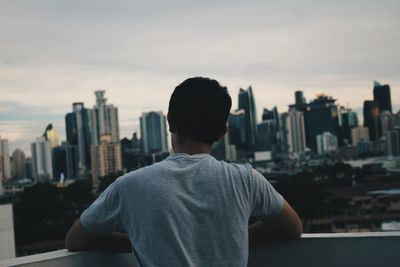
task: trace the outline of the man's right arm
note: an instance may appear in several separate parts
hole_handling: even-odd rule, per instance
[[[264,218],[249,226],[249,245],[252,246],[259,245],[263,245],[274,242],[297,238],[301,237],[302,231],[302,223],[300,219],[297,214],[288,202],[284,201],[284,203],[281,211],[277,214],[268,218]]]

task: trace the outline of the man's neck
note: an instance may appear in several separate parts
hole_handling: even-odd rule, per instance
[[[190,155],[199,154],[210,154],[211,150],[211,145],[205,143],[201,143],[194,141],[195,140],[185,138],[184,140],[179,142],[180,141],[175,142],[174,151],[176,153],[185,153]]]

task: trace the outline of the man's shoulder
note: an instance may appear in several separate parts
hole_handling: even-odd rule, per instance
[[[247,174],[248,175],[252,173],[253,167],[248,163],[226,163],[230,168],[236,170],[241,173],[243,174]]]
[[[168,163],[168,159],[149,166],[143,167],[139,169],[132,171],[120,177],[116,181],[118,187],[122,187],[133,184],[138,185],[143,183],[147,183],[153,179],[157,179],[163,176],[167,171],[170,176],[172,171],[174,173],[175,165],[172,169]],[[241,177],[247,179],[248,179],[252,176],[253,168],[250,164],[246,163],[234,163],[216,160],[214,157],[215,161],[209,166],[204,170],[208,173],[213,172],[219,172],[223,170],[224,174],[227,170],[227,172],[237,178]]]
[[[160,171],[165,167],[163,162],[159,162],[152,165],[143,167],[136,170],[131,171],[128,173],[124,175],[119,177],[116,181],[119,185],[120,186],[122,186],[127,183],[136,181],[138,182],[141,180],[145,180],[151,177],[155,177],[154,176],[155,173]]]

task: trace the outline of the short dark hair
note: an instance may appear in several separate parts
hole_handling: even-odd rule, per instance
[[[178,133],[180,136],[192,138],[196,141],[211,144],[220,139],[222,134],[226,131],[226,125],[232,102],[226,87],[221,86],[217,81],[209,78],[199,77],[195,77],[187,79],[177,86],[171,96],[169,104],[168,117],[171,132]]]

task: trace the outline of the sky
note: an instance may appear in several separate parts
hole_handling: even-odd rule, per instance
[[[87,108],[95,104],[94,90],[104,89],[109,102],[119,108],[121,137],[131,137],[134,131],[139,131],[139,118],[142,112],[153,110],[166,112],[169,98],[175,86],[188,77],[203,76],[214,78],[227,87],[233,99],[233,109],[237,109],[237,95],[240,88],[253,87],[259,120],[263,109],[277,105],[280,112],[287,112],[287,106],[294,102],[294,90],[303,90],[307,101],[322,93],[334,97],[339,104],[360,110],[365,99],[372,99],[373,80],[391,85],[392,103],[396,112],[400,107],[400,1],[379,1],[353,0],[319,1],[314,0],[294,1],[174,0],[164,1],[106,1],[0,0],[0,136],[9,140],[10,152],[19,147],[30,155],[30,143],[42,134],[47,124],[52,123],[60,135],[60,140],[65,140],[65,114],[71,111],[73,102],[84,102]]]

